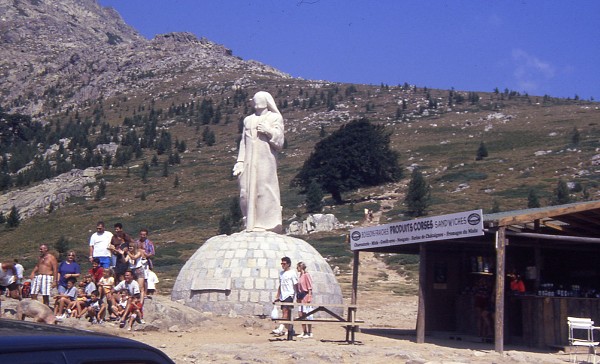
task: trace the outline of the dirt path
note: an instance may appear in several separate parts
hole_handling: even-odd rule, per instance
[[[120,335],[127,336],[160,348],[173,358],[178,363],[202,363],[206,362],[223,363],[237,362],[246,363],[272,363],[293,362],[312,363],[367,363],[371,364],[408,363],[414,364],[471,363],[477,364],[500,363],[568,363],[568,354],[549,352],[537,352],[524,348],[505,347],[504,354],[495,353],[493,344],[484,344],[476,342],[450,340],[446,338],[427,337],[425,344],[415,344],[414,339],[415,333],[417,296],[399,296],[393,292],[394,284],[404,283],[403,277],[386,268],[384,264],[372,254],[361,254],[358,305],[358,318],[365,321],[362,332],[355,334],[358,341],[354,346],[344,342],[345,333],[342,327],[332,326],[319,326],[314,328],[314,338],[289,341],[274,337],[269,333],[274,326],[269,319],[213,317],[196,327],[170,332],[139,332],[125,333],[116,329],[111,329]],[[344,291],[348,292],[351,276],[338,277]]]

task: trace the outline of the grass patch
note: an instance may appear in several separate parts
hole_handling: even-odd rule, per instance
[[[407,278],[407,280],[414,282],[418,282],[419,272],[419,256],[410,254],[395,254],[391,253],[389,254],[384,254],[381,256],[383,260],[389,268],[394,270],[401,275]]]
[[[350,264],[353,258],[353,254],[349,245],[345,243],[345,236],[334,235],[336,236],[329,235],[321,236],[315,234],[305,237],[303,239],[313,246],[328,262],[332,266],[338,266],[343,271],[350,271]]]
[[[438,181],[443,182],[466,182],[474,180],[484,180],[488,178],[487,173],[479,171],[472,169],[464,169],[466,170],[457,171],[448,173],[439,178]]]

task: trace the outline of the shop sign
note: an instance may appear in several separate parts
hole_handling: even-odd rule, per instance
[[[392,223],[369,227],[354,229],[350,231],[350,241],[352,250],[357,250],[400,245],[412,244],[433,241],[479,236],[484,234],[483,227],[483,215],[482,210],[474,210],[463,212]]]

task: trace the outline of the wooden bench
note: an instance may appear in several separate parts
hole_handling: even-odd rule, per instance
[[[303,306],[309,306],[313,308],[311,311],[307,312],[305,316],[301,318],[296,317],[295,319],[292,313],[290,320],[279,318],[272,320],[278,323],[294,325],[294,323],[299,324],[322,325],[341,325],[346,331],[346,342],[351,343],[355,343],[355,333],[358,331],[359,325],[365,322],[356,318],[357,305],[332,304],[314,304],[316,303],[307,304],[287,302],[277,302],[273,305],[280,306],[296,307]],[[323,312],[329,315],[332,318],[307,319],[312,315],[319,312]],[[346,318],[345,318],[332,311],[336,308],[343,308],[347,313]],[[289,329],[287,339],[292,341],[293,337],[293,333]]]

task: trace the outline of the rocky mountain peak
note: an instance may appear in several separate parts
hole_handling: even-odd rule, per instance
[[[244,73],[263,74],[278,78],[286,75],[270,67],[254,62],[246,62],[233,55],[231,50],[190,33],[183,32],[160,35],[151,40],[146,39],[125,23],[114,9],[101,7],[96,0],[0,0],[0,78],[2,107],[12,111],[31,115],[36,119],[78,108],[91,101],[109,98],[118,94],[130,95],[143,90],[147,94],[159,94],[166,88],[210,88],[224,78],[223,73],[232,72],[239,76],[226,76],[237,80]]]
[[[114,9],[101,7],[95,0],[0,0],[0,40],[4,42],[21,44],[21,49],[29,53],[44,49],[50,42],[51,46],[67,49],[76,48],[90,42],[96,42],[100,44],[116,45],[123,42],[127,43],[138,42],[143,39],[135,30],[126,24]]]

